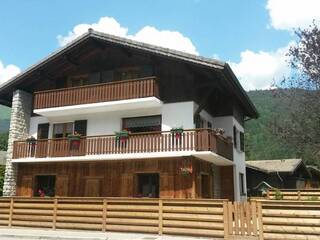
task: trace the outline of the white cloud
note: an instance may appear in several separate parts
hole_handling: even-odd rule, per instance
[[[21,72],[20,68],[16,66],[11,64],[6,66],[0,61],[0,84],[1,84],[10,79]]]
[[[128,35],[128,29],[120,25],[114,18],[110,17],[101,17],[97,23],[89,24],[80,24],[75,26],[72,31],[70,31],[66,37],[61,35],[57,36],[58,41],[60,46],[63,46],[84,33],[90,28],[102,32],[110,34],[128,38],[139,41],[160,46],[173,49],[182,51],[198,55],[196,48],[190,39],[186,37],[178,31],[163,30],[159,30],[154,27],[150,26],[146,26],[133,35]]]
[[[273,87],[274,83],[278,83],[286,76],[290,73],[290,69],[288,66],[286,54],[289,47],[292,43],[290,43],[287,47],[281,48],[274,52],[263,52],[265,51],[254,52],[250,50],[243,51],[241,54],[241,59],[239,63],[230,62],[231,67],[235,73],[245,90],[268,89]]]
[[[278,30],[291,30],[294,28],[302,27],[302,28],[306,27],[310,25],[314,19],[316,20],[320,20],[320,0],[268,0],[266,7],[269,12],[270,19],[272,27]]]

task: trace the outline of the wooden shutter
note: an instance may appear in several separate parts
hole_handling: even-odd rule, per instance
[[[174,175],[166,173],[161,173],[160,176],[160,189],[159,193],[160,197],[173,198],[174,198],[175,192],[174,185],[175,187],[174,176]]]
[[[20,192],[20,196],[27,197],[32,197],[33,193],[33,189],[32,186],[33,180],[32,176],[26,175],[28,176],[22,176],[21,181]]]
[[[74,122],[74,131],[78,133],[83,136],[86,136],[87,134],[87,120],[78,120]]]
[[[87,197],[100,197],[101,195],[101,179],[94,178],[90,178],[85,180],[85,192],[84,196]]]
[[[49,123],[42,123],[44,124],[39,124],[38,126],[37,135],[37,139],[48,139],[49,131]]]
[[[62,197],[68,196],[69,179],[68,176],[57,176],[56,182],[55,193],[56,196],[64,196]]]
[[[244,152],[245,148],[245,146],[244,139],[245,141],[244,137],[244,133],[242,132],[240,132],[240,150]]]
[[[133,195],[134,185],[133,187],[134,181],[133,174],[132,174],[125,173],[121,175],[121,188],[120,193],[121,197],[132,197]]]

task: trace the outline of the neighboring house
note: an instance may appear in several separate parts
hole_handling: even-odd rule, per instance
[[[244,119],[257,117],[257,111],[227,63],[188,54],[89,30],[88,32],[4,84],[0,88],[1,103],[12,107],[7,166],[4,190],[4,195],[32,196],[42,194],[53,196],[162,197],[175,198],[216,198],[245,199],[246,187],[244,141]]]
[[[0,151],[0,165],[5,165],[6,163],[6,156],[7,152],[5,151]]]
[[[250,195],[258,195],[262,192],[267,188],[290,189],[304,189],[307,181],[310,179],[310,174],[302,160],[303,159],[281,159],[279,160],[263,160],[247,161],[246,164],[247,186],[249,196]]]
[[[315,166],[307,165],[307,168],[311,175],[311,177],[309,181],[307,182],[306,187],[309,188],[320,188],[320,170],[319,168]]]

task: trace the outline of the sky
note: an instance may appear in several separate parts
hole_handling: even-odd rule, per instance
[[[286,53],[295,40],[294,29],[307,27],[312,23],[313,19],[320,20],[320,0],[182,0],[74,0],[53,0],[49,1],[33,0],[1,0],[0,10],[0,84],[4,82],[85,32],[90,28],[103,32],[211,58],[215,58],[229,63],[245,90],[267,89],[271,88],[285,76],[290,74]]]

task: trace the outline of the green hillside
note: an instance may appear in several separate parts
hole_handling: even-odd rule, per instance
[[[283,143],[277,138],[277,134],[272,132],[272,126],[276,121],[280,121],[287,117],[288,117],[288,107],[291,105],[276,97],[276,90],[258,90],[248,92],[248,95],[255,105],[260,115],[257,120],[251,120],[247,121],[245,125],[246,129],[246,139],[247,159],[254,160],[271,159],[288,158],[295,157],[295,152]]]
[[[5,132],[7,132],[9,128],[10,114],[10,108],[0,105],[0,133]]]

